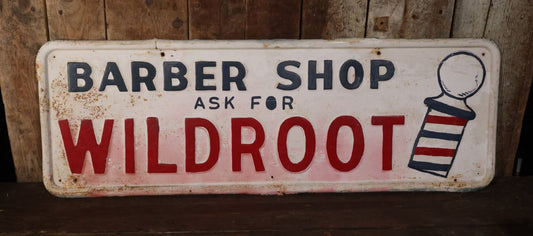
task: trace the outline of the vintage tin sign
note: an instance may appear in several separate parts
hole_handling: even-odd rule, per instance
[[[276,194],[307,192],[391,191],[406,190],[465,191],[487,186],[494,174],[497,99],[500,58],[498,48],[488,40],[402,40],[344,39],[331,41],[317,40],[242,41],[53,41],[42,47],[37,57],[42,131],[44,183],[50,192],[59,196],[97,196],[120,195],[226,193]]]

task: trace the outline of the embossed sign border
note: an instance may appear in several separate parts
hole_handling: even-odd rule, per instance
[[[500,56],[497,46],[492,41],[476,39],[391,40],[369,39],[306,40],[188,41],[153,40],[141,41],[51,41],[42,47],[37,57],[42,135],[44,184],[56,196],[95,196],[222,193],[277,194],[307,192],[408,191],[466,191],[486,186],[494,176],[497,103]]]

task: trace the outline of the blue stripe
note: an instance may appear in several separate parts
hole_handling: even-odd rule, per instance
[[[454,116],[467,120],[473,120],[476,116],[475,112],[472,110],[465,110],[448,105],[434,99],[439,98],[437,97],[433,98],[427,98],[423,101],[429,108]]]
[[[408,167],[415,169],[424,170],[442,171],[446,171],[447,172],[451,168],[451,164],[447,165],[448,164],[438,164],[426,162],[410,161],[408,165]]]
[[[461,137],[461,135],[459,134],[454,134],[437,132],[425,130],[421,130],[419,135],[420,137],[424,137],[440,139],[454,141],[460,141]]]

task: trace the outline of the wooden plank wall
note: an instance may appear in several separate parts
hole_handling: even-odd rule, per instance
[[[41,177],[41,151],[40,128],[37,82],[35,75],[35,56],[40,46],[46,42],[48,38],[47,33],[45,3],[39,0],[23,1],[2,1],[0,3],[0,87],[5,108],[6,118],[17,177],[19,181],[39,181]]]
[[[52,0],[0,0],[0,81],[18,182],[41,181],[41,167],[39,113],[34,63],[36,53],[39,47],[48,40],[70,39],[95,40],[128,40],[157,38],[166,39],[299,39],[357,37],[390,38],[438,38],[463,37],[488,38],[497,42],[502,54],[502,68],[499,99],[497,153],[497,175],[511,175],[520,134],[521,125],[529,90],[533,77],[533,30],[533,0],[318,0],[137,0],[131,1],[109,0],[66,1]]]

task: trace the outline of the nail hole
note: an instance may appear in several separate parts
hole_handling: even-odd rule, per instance
[[[164,57],[166,55],[164,54],[166,53],[162,52],[160,53],[161,57]]]

